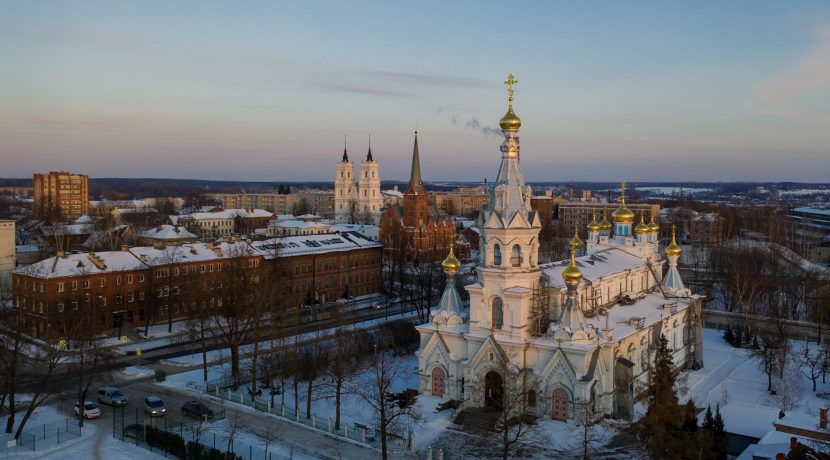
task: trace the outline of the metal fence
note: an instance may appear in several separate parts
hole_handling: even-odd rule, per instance
[[[282,405],[276,401],[272,404],[270,400],[262,402],[244,391],[234,391],[223,386],[224,382],[212,382],[207,385],[208,394],[235,403],[253,408],[259,411],[267,413],[299,423],[314,429],[323,431],[337,437],[344,438],[375,448],[380,448],[380,433],[372,427],[357,423],[350,425],[342,422],[340,427],[336,429],[334,421],[330,418],[318,418],[315,413],[308,414],[299,409],[287,405]],[[392,451],[403,453],[407,452],[413,445],[411,435],[404,437],[387,434],[387,447]]]
[[[75,419],[66,418],[63,420],[59,420],[28,428],[22,432],[17,441],[17,445],[30,449],[34,451],[51,447],[71,439],[79,438],[81,434],[81,428]]]

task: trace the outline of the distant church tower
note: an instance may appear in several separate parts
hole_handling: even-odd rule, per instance
[[[382,201],[379,165],[373,158],[370,143],[366,159],[361,162],[359,176],[355,177],[353,164],[349,159],[345,143],[342,159],[337,165],[334,188],[335,196],[334,202],[335,210],[335,220],[340,222],[378,224],[381,216]]]
[[[335,220],[345,222],[350,222],[356,214],[355,204],[355,196],[356,192],[353,163],[349,159],[344,139],[344,148],[342,160],[337,163],[335,182],[335,198],[334,202],[335,206]]]
[[[357,189],[358,195],[357,200],[358,220],[362,220],[365,223],[378,224],[380,220],[382,203],[380,175],[378,162],[373,159],[370,143],[366,160],[361,163],[359,183]],[[370,222],[365,222],[366,217],[372,220]]]

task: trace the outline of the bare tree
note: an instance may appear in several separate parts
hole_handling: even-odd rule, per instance
[[[751,349],[749,353],[750,358],[756,361],[760,366],[762,371],[767,376],[768,384],[767,392],[773,391],[773,378],[778,362],[778,343],[768,334],[761,334],[761,339],[758,348]]]
[[[382,459],[388,459],[388,438],[390,434],[402,434],[401,423],[407,420],[414,421],[418,416],[413,410],[415,396],[397,395],[393,393],[393,384],[395,380],[405,377],[407,370],[401,360],[393,358],[393,338],[381,333],[376,341],[371,358],[370,372],[364,374],[364,379],[358,379],[354,383],[353,393],[359,396],[376,413],[380,438]]]
[[[406,280],[406,299],[418,316],[419,323],[424,323],[428,321],[431,309],[437,302],[444,289],[446,281],[446,277],[442,274],[439,262],[424,262],[409,266],[409,279]]]
[[[333,336],[329,364],[326,369],[326,373],[329,378],[328,385],[335,392],[335,430],[339,430],[341,426],[341,403],[344,384],[361,369],[362,357],[365,351],[365,345],[361,340],[362,334],[360,330],[352,330],[345,325],[340,315],[337,315],[338,323]]]
[[[803,366],[800,372],[812,381],[812,391],[816,392],[817,382],[818,378],[822,375],[822,370],[823,364],[826,360],[824,355],[825,351],[821,349],[817,349],[815,352],[811,352],[807,349],[802,361]]]

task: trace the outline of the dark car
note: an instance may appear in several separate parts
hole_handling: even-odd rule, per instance
[[[131,438],[141,441],[143,441],[145,437],[144,425],[139,423],[138,423],[125,426],[123,432],[124,437]]]
[[[182,406],[182,415],[200,419],[212,419],[214,416],[214,412],[204,404],[200,402],[196,401],[187,401]]]

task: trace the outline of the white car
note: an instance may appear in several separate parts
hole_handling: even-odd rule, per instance
[[[85,401],[84,406],[83,417],[87,419],[92,419],[97,418],[101,416],[101,412],[97,405],[89,401]],[[79,414],[79,406],[76,401],[74,409],[74,412],[76,416]]]

